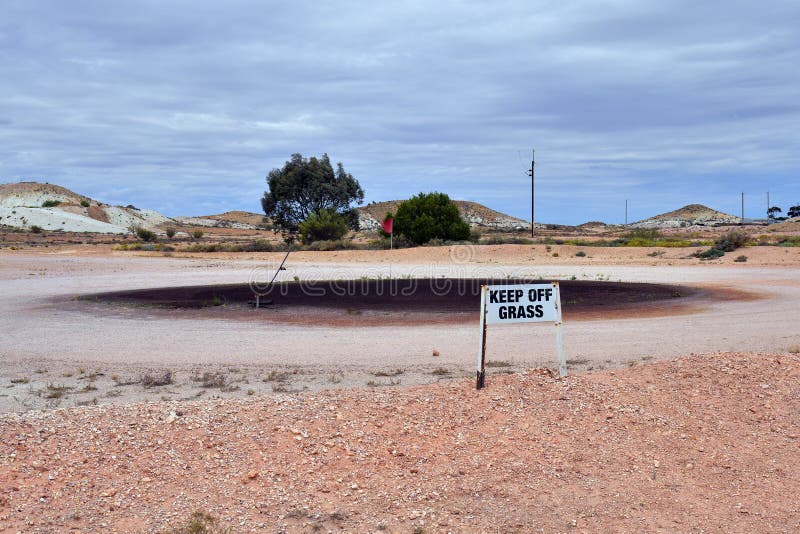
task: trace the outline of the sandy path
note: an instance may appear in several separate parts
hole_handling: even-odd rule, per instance
[[[432,381],[444,376],[463,376],[473,373],[478,329],[469,325],[350,328],[311,327],[180,318],[158,321],[137,310],[105,316],[82,311],[74,305],[54,307],[55,298],[93,292],[161,286],[245,282],[265,263],[252,261],[130,257],[90,257],[18,254],[1,257],[0,282],[4,303],[0,311],[0,384],[8,385],[11,378],[17,379],[0,397],[0,411],[17,411],[42,406],[41,386],[56,381],[77,385],[84,367],[104,371],[99,390],[86,389],[85,395],[63,400],[62,407],[87,401],[113,386],[110,374],[136,374],[147,368],[171,370],[183,376],[167,392],[129,388],[117,398],[130,399],[185,395],[190,371],[236,366],[239,394],[265,392],[265,374],[276,369],[295,369],[291,389],[362,386],[381,369],[402,368],[402,384]],[[721,302],[693,315],[566,323],[565,344],[569,359],[582,363],[577,368],[600,367],[645,359],[717,351],[785,352],[788,346],[800,343],[800,269],[743,265],[729,266],[534,265],[521,262],[512,265],[443,262],[436,264],[410,263],[392,265],[394,276],[533,276],[692,284],[711,284],[754,291],[765,297],[761,300]],[[509,369],[552,364],[555,353],[552,326],[517,325],[493,328],[488,335],[488,359],[510,363]],[[282,279],[345,278],[389,274],[386,263],[291,262]],[[448,374],[431,375],[435,368],[443,368]],[[372,380],[382,386],[393,380]],[[434,348],[440,351],[438,359],[431,356]]]

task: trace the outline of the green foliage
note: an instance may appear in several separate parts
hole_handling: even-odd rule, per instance
[[[59,206],[61,203],[61,201],[55,200],[47,200],[42,203],[42,207],[46,208]]]
[[[788,209],[787,214],[788,218],[800,217],[800,205],[795,205],[797,206],[792,206]]]
[[[204,232],[201,230],[194,230],[192,233],[192,237],[195,239],[200,239],[204,236]]]
[[[746,262],[748,258],[747,257],[746,255],[739,255],[741,256],[737,256],[734,260],[736,262]]]
[[[143,227],[136,227],[135,230],[137,237],[143,241],[150,242],[156,240],[156,235],[154,232],[147,229]]]
[[[423,244],[435,238],[451,241],[464,241],[470,239],[470,227],[461,217],[457,207],[446,194],[436,192],[428,194],[421,193],[401,203],[398,207],[394,223],[394,232],[406,236],[411,242],[418,245]]]
[[[37,234],[42,232],[42,228],[40,226],[34,225],[30,227],[30,231],[33,233],[37,233]]]
[[[583,251],[579,251],[575,253],[576,258],[577,257],[585,257],[586,255],[587,254]]]
[[[629,239],[636,239],[655,240],[664,236],[656,229],[636,228],[628,233],[625,237]]]
[[[168,238],[172,238],[174,237],[176,233],[176,229],[171,227],[170,227],[166,229],[166,234]]]
[[[308,244],[318,241],[333,241],[341,239],[348,232],[348,225],[344,216],[331,209],[324,209],[318,212],[311,213],[298,227],[302,242]]]
[[[363,202],[364,192],[357,180],[343,169],[343,165],[338,163],[335,172],[326,153],[320,158],[313,157],[306,159],[300,154],[293,154],[290,160],[286,162],[282,168],[273,169],[267,176],[269,191],[265,192],[261,203],[266,215],[271,218],[276,228],[290,239],[300,231],[299,225],[313,214],[330,211],[342,216],[350,228],[358,230],[358,215],[351,206],[354,202],[359,204]]]
[[[90,206],[90,202],[89,201],[84,199],[80,201],[80,205],[85,208],[87,208]]]
[[[750,237],[747,233],[740,230],[732,230],[723,234],[715,240],[715,244],[714,248],[724,252],[731,252],[741,247],[745,246]]]
[[[724,256],[725,252],[720,250],[716,248],[711,248],[711,249],[698,253],[697,257],[705,260],[710,259],[716,259]]]

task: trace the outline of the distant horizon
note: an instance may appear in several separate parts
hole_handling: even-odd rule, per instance
[[[247,212],[259,215],[264,215],[263,210],[252,210],[239,207],[233,207],[219,211],[189,214],[185,213],[174,214],[165,212],[148,205],[122,201],[110,202],[84,191],[76,190],[59,183],[34,180],[20,180],[13,182],[0,182],[0,186],[24,183],[35,183],[62,187],[78,195],[85,196],[105,204],[124,207],[132,205],[139,209],[147,209],[156,211],[170,218],[183,217],[193,217],[212,216],[234,211]],[[740,217],[741,211],[737,213],[723,210],[702,202],[690,202],[690,203],[657,212],[637,219],[629,219],[628,223],[631,224],[649,219],[694,205],[700,205],[706,208],[734,217]],[[591,219],[575,223],[566,223],[558,221],[536,219],[536,224],[554,224],[566,226],[576,226],[590,222],[600,222],[610,225],[621,225],[625,222],[614,222],[601,219]],[[499,213],[523,220],[530,224],[530,217],[518,217],[479,200],[454,198],[450,196],[452,200],[473,202]],[[407,199],[394,198],[382,200],[366,200],[361,204],[354,204],[354,207],[365,207],[372,203],[393,202],[402,201]],[[745,217],[745,220],[754,220],[767,219],[766,212],[763,217]],[[784,215],[790,206],[782,207],[784,212],[778,215]],[[791,205],[800,205],[799,202]]]
[[[58,0],[5,1],[0,60],[0,181],[49,181],[109,201],[146,205],[160,212],[191,215],[241,209],[258,213],[269,170],[281,167],[295,152],[314,157],[326,153],[360,181],[368,201],[407,198],[420,192],[441,191],[455,199],[477,201],[509,215],[530,220],[530,151],[536,150],[536,221],[575,225],[588,221],[625,222],[625,200],[629,199],[629,221],[641,220],[668,207],[700,203],[726,213],[740,214],[740,192],[745,191],[745,218],[766,217],[766,191],[781,209],[800,203],[800,104],[796,101],[800,78],[799,2],[776,0],[764,5],[740,1],[596,3],[586,0],[565,3],[513,0],[491,3],[463,1],[383,3],[356,2],[255,4],[248,0],[121,3],[83,0],[81,9]]]

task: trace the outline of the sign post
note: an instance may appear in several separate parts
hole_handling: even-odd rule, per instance
[[[478,354],[477,378],[476,385],[476,389],[482,389],[485,384],[485,360],[486,338],[487,325],[486,324],[486,298],[488,286],[482,284],[481,291],[481,297],[480,328],[481,332],[480,339],[480,344]]]
[[[558,282],[542,284],[518,284],[482,286],[481,291],[480,326],[481,331],[478,358],[476,389],[482,389],[485,385],[485,360],[487,324],[507,324],[527,322],[553,322],[555,327],[559,376],[563,377],[567,375],[566,359],[563,348],[562,315],[560,296],[560,288]]]

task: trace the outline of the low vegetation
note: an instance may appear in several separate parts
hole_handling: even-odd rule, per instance
[[[141,383],[145,388],[149,388],[169,385],[173,383],[173,376],[171,371],[167,370],[159,374],[153,374],[147,373],[142,376]]]
[[[723,234],[716,239],[712,248],[698,254],[697,257],[704,259],[714,259],[722,257],[727,252],[731,252],[746,245],[750,238],[746,232],[739,230],[732,230]],[[746,261],[746,257],[742,256],[744,260],[737,259],[736,261]]]
[[[156,233],[143,227],[139,226],[139,227],[134,228],[135,233],[140,240],[147,242],[151,242],[156,240]]]

